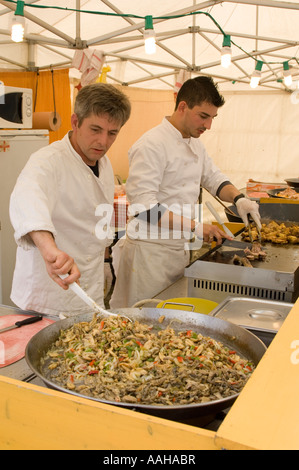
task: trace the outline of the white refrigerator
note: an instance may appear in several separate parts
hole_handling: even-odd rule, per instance
[[[49,144],[49,132],[46,130],[0,130],[0,228],[0,304],[11,306],[15,306],[10,299],[12,281],[15,264],[16,248],[17,247],[14,238],[14,231],[9,218],[9,206],[10,196],[12,192],[19,174],[25,165],[31,154],[37,150]]]

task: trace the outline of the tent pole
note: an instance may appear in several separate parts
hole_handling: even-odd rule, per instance
[[[80,0],[76,0],[76,16],[75,14],[76,22],[76,46],[79,46],[81,43],[82,45],[81,36],[81,16],[80,12],[81,4]]]
[[[298,2],[294,3],[287,2],[283,2],[272,0],[224,0],[226,1],[221,3],[233,3],[244,4],[262,6],[276,8],[290,9],[299,10],[299,6]]]
[[[231,31],[226,31],[226,34],[230,35],[232,37],[236,37],[248,39],[258,39],[259,41],[272,42],[282,43],[287,44],[291,47],[292,46],[296,46],[299,44],[298,41],[294,41],[289,39],[283,39],[275,37],[262,36],[260,35],[258,36],[244,33],[240,33]],[[201,26],[200,31],[202,32],[212,34],[222,35],[221,31],[217,29],[213,30],[215,29],[203,28]]]
[[[25,10],[24,13],[25,18],[26,18],[42,27],[65,40],[72,45],[75,43],[74,39],[64,33],[56,28],[43,21],[37,17],[29,13]],[[0,4],[1,4],[9,8],[9,9],[13,11],[16,9],[16,5],[10,3],[3,0],[0,0]]]
[[[87,44],[90,45],[110,39],[116,36],[118,36],[140,29],[144,29],[144,20],[143,22],[129,26],[129,27],[121,29],[87,41]],[[185,14],[204,9],[209,7],[214,6],[219,3],[223,3],[222,0],[213,0],[209,1],[203,2],[194,6],[190,7],[170,13],[163,15],[165,17]],[[157,19],[153,21],[154,25],[168,20],[165,19]]]

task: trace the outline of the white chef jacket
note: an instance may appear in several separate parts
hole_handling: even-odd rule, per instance
[[[52,315],[85,313],[91,310],[69,288],[66,292],[52,280],[47,273],[44,260],[30,238],[27,234],[32,231],[44,230],[53,233],[58,248],[73,257],[81,272],[80,285],[96,302],[103,306],[104,278],[104,257],[105,247],[111,243],[111,239],[96,236],[96,227],[100,219],[95,213],[100,204],[107,204],[113,207],[114,193],[114,177],[112,167],[106,155],[99,160],[99,179],[84,162],[71,145],[68,134],[63,139],[37,151],[32,155],[21,173],[11,196],[10,207],[10,216],[15,232],[15,239],[18,245],[11,297],[12,301],[19,307],[25,310],[32,310]]]
[[[196,218],[195,207],[199,197],[201,185],[215,196],[221,184],[228,181],[227,177],[219,170],[213,162],[200,139],[192,138],[184,139],[181,134],[165,117],[161,124],[143,135],[133,146],[129,152],[130,171],[126,186],[127,197],[130,203],[130,209],[140,206],[147,210],[159,203],[166,206],[175,213],[179,213],[191,219]],[[130,224],[128,224],[128,237],[135,239],[136,235],[130,231]],[[158,243],[169,243],[161,235]],[[141,238],[143,238],[142,228],[138,227],[141,234]],[[178,208],[182,209],[180,213]]]
[[[194,209],[199,197],[201,185],[206,188],[214,195],[222,184],[229,180],[212,161],[200,139],[192,138],[184,139],[181,134],[165,117],[161,124],[144,134],[132,147],[129,152],[129,158],[130,168],[126,186],[127,197],[131,205],[139,206],[149,209],[159,203],[168,207],[179,206],[191,207],[189,217],[194,218],[195,214]],[[189,257],[184,251],[185,239],[150,238],[145,235],[147,222],[139,224],[138,231],[141,235],[139,241],[131,228],[129,220],[127,231],[127,238],[122,249],[118,267],[116,286],[110,304],[111,308],[122,307],[130,307],[139,300],[151,298],[183,275],[185,267],[188,263]],[[133,222],[131,227],[135,227],[137,223]],[[178,256],[180,249],[182,253]]]

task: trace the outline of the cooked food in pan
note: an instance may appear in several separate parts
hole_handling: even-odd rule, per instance
[[[262,246],[259,242],[254,242],[252,245],[251,249],[249,248],[245,248],[244,253],[247,259],[250,260],[263,260],[265,259],[267,255]]]
[[[295,189],[288,187],[288,188],[278,193],[277,192],[277,196],[284,198],[290,199],[293,200],[299,200],[299,194]]]
[[[241,358],[236,352],[220,342],[190,330],[176,333],[170,325],[164,329],[155,328],[137,321],[128,323],[121,316],[105,318],[94,317],[91,322],[80,322],[61,332],[59,338],[42,359],[42,369],[49,372],[48,379],[65,388],[86,396],[115,402],[160,405],[176,405],[202,403],[228,397],[240,392],[253,372],[254,364],[245,358]]]
[[[294,224],[289,226],[287,226],[283,223],[280,224],[272,220],[269,224],[262,224],[261,235],[261,242],[270,242],[276,244],[299,244],[299,226]],[[258,240],[258,233],[256,227],[253,225],[251,229],[252,233],[253,240]],[[245,229],[242,234],[242,238],[246,241],[250,241],[248,229]]]
[[[232,261],[233,261],[233,264],[236,265],[248,267],[252,268],[253,267],[251,263],[246,256],[240,256],[236,254],[235,254]]]

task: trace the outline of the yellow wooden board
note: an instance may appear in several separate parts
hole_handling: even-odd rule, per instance
[[[264,450],[299,449],[299,410],[298,401],[299,379],[299,300],[298,300],[252,376],[216,433],[203,429],[162,419],[71,395],[0,376],[0,449],[79,449],[126,450],[187,450],[256,449]]]
[[[214,432],[166,420],[78,397],[4,377],[0,377],[0,450],[7,450],[104,450],[181,450],[217,449],[214,443]]]
[[[217,444],[228,449],[232,449],[241,446],[247,446],[255,449],[268,450],[282,450],[299,449],[299,408],[298,404],[299,396],[299,301],[297,301],[259,365],[224,421],[217,432]]]

